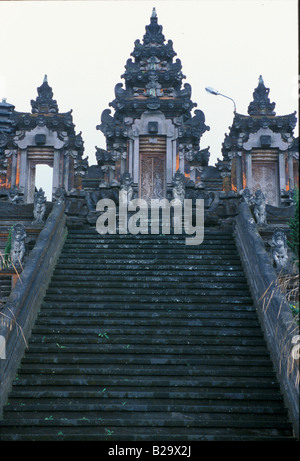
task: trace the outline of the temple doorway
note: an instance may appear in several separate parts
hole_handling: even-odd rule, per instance
[[[148,202],[152,199],[160,199],[165,198],[166,190],[166,136],[160,136],[153,137],[145,136],[140,136],[139,144],[140,148],[139,154],[140,160],[140,169],[139,174],[140,180],[139,189],[140,191],[139,196]]]

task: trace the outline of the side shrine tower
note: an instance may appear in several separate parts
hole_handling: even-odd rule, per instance
[[[209,154],[207,149],[200,151],[199,145],[202,134],[210,128],[206,126],[203,111],[197,110],[191,113],[192,109],[197,106],[191,99],[191,85],[187,83],[182,84],[184,77],[180,59],[173,60],[176,55],[171,39],[166,42],[154,8],[142,42],[136,39],[133,51],[125,66],[125,73],[121,76],[125,81],[125,89],[122,83],[117,83],[115,87],[115,99],[108,105],[114,110],[106,109],[102,112],[100,125],[96,127],[105,134],[107,146],[106,150],[97,148],[96,156],[99,168],[95,176],[95,168],[91,167],[84,181],[85,190],[95,191],[95,178],[100,176],[100,192],[95,196],[94,203],[101,197],[108,196],[110,187],[118,186],[127,180],[131,182],[135,198],[142,198],[146,200],[169,198],[175,174],[180,175],[184,181],[196,186],[201,184],[201,169],[208,164]]]
[[[274,111],[275,103],[269,100],[269,89],[265,86],[262,76],[260,76],[258,85],[253,94],[253,100],[248,107],[248,115],[235,114],[233,122],[228,135],[226,135],[222,148],[223,160],[216,165],[225,172],[223,190],[233,190],[237,192],[247,188],[253,194],[259,189],[263,191],[268,204],[278,207],[284,204],[287,195],[299,184],[299,149],[297,141],[292,134],[296,124],[296,112],[278,117]]]
[[[76,189],[81,189],[81,179],[88,166],[87,158],[83,159],[84,148],[81,133],[76,134],[71,110],[66,113],[59,112],[57,101],[53,99],[53,92],[48,83],[47,76],[45,76],[42,85],[37,88],[38,94],[37,98],[31,101],[31,113],[14,111],[14,106],[3,100],[0,106],[0,195],[8,194],[15,188],[25,204],[34,203],[36,165],[42,164],[52,167],[52,199],[58,189],[63,189],[67,192]]]

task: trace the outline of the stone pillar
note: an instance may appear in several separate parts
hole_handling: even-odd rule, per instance
[[[12,153],[12,159],[11,176],[11,187],[14,187],[16,185],[16,181],[17,165],[17,153],[18,152],[14,151]]]
[[[127,158],[128,166],[128,170],[131,176],[132,178],[133,176],[133,160],[134,152],[133,145],[134,147],[134,142],[131,138],[128,143],[128,160]]]
[[[64,171],[63,178],[63,186],[67,192],[69,189],[69,180],[68,182],[69,176],[69,155],[65,155],[64,158],[64,164],[63,173]]]
[[[250,151],[250,153],[246,152],[246,177],[247,187],[252,193],[252,185],[253,187],[252,180],[252,155]]]
[[[60,156],[61,154],[59,150],[55,150],[54,152],[53,165],[53,180],[52,184],[53,194],[55,193],[56,189],[60,187],[61,186],[60,175]]]
[[[238,152],[236,158],[236,174],[237,188],[237,192],[241,192],[239,191],[243,189],[242,168],[242,161],[241,152]]]
[[[177,149],[177,139],[173,140],[173,145],[172,162],[172,179],[174,175],[175,175],[176,171],[176,165]]]
[[[185,170],[184,165],[185,161],[184,154],[184,148],[179,150],[179,169],[183,174]]]
[[[126,169],[126,160],[122,158],[121,157],[120,164],[120,175],[123,175],[125,173]]]
[[[282,190],[286,190],[286,183],[285,164],[285,153],[283,152],[279,152],[278,160],[279,164],[279,198],[280,196],[280,191]]]
[[[168,183],[172,181],[172,177],[173,177],[172,173],[173,155],[173,143],[171,138],[167,136],[166,141],[166,157],[165,162],[166,162],[165,166],[166,170],[166,182]]]
[[[27,187],[26,188],[27,182],[28,170],[27,151],[27,149],[23,149],[21,150],[20,159],[20,181],[19,186],[20,184],[20,189],[24,194],[25,195]]]
[[[295,189],[294,188],[295,186],[294,182],[293,165],[293,154],[292,152],[288,152],[288,172],[289,190]]]

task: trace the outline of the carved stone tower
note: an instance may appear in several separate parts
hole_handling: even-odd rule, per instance
[[[224,179],[223,186],[225,190],[233,190],[239,192],[247,187],[253,194],[258,189],[262,190],[269,205],[280,206],[287,191],[292,190],[298,183],[299,151],[293,133],[297,121],[295,112],[289,115],[277,116],[274,111],[275,103],[269,100],[269,88],[266,88],[261,75],[258,85],[253,94],[253,99],[248,108],[248,115],[235,114],[229,134],[225,138],[222,148],[223,160],[216,165],[222,171]]]
[[[7,189],[16,188],[23,197],[25,203],[33,203],[35,188],[35,177],[36,165],[45,164],[53,168],[52,192],[54,196],[57,189],[63,188],[67,191],[81,188],[81,179],[88,166],[87,159],[82,158],[84,149],[81,133],[76,134],[71,112],[60,113],[56,102],[53,98],[53,93],[45,75],[42,85],[37,89],[38,93],[36,100],[31,100],[32,113],[16,112],[13,106],[3,101],[0,107],[0,112],[3,116],[0,140],[0,187]]]
[[[108,187],[112,182],[119,183],[124,173],[129,173],[133,181],[135,196],[148,200],[155,198],[167,197],[171,187],[173,178],[178,169],[188,180],[199,181],[202,166],[208,164],[207,151],[203,155],[199,149],[200,138],[205,131],[210,129],[205,124],[205,118],[202,110],[196,110],[192,116],[191,111],[197,105],[191,101],[191,86],[187,83],[182,86],[182,81],[185,77],[182,73],[181,59],[172,59],[176,56],[171,39],[166,42],[154,8],[142,42],[136,39],[133,51],[125,66],[125,72],[121,77],[125,79],[125,89],[122,83],[117,83],[115,87],[115,98],[109,105],[115,110],[112,117],[110,109],[104,110],[101,117],[101,124],[96,128],[103,132],[106,138],[107,150],[97,148],[96,156],[102,171],[102,187]]]

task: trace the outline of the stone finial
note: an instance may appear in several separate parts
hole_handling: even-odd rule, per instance
[[[255,193],[255,195],[252,200],[254,204],[254,214],[257,224],[262,225],[266,224],[266,201],[265,197],[263,193],[259,188]]]
[[[260,74],[259,81],[257,88],[253,91],[253,101],[249,104],[248,109],[248,115],[269,115],[273,116],[277,114],[274,112],[275,104],[273,101],[271,104],[269,97],[269,88],[266,88],[263,79]]]
[[[274,260],[276,269],[280,270],[286,267],[288,261],[287,246],[287,241],[286,236],[283,230],[277,229],[276,229],[273,235],[271,243],[273,260]]]
[[[19,223],[14,226],[12,231],[11,240],[10,264],[10,267],[16,266],[17,267],[21,266],[25,253],[25,243],[26,233],[24,225],[23,225]]]
[[[38,96],[35,100],[31,100],[32,113],[58,113],[58,108],[57,101],[53,99],[53,93],[52,88],[48,85],[47,75],[45,75],[43,82],[41,86],[37,88]]]
[[[34,220],[31,224],[39,224],[39,225],[44,223],[44,217],[46,210],[46,200],[45,193],[41,187],[39,191],[35,192],[34,199],[34,208],[33,212],[34,216]]]

